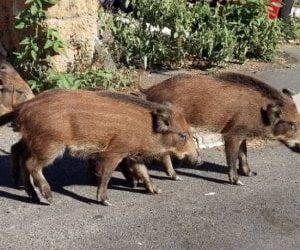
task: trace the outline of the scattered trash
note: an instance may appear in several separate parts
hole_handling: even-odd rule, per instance
[[[217,194],[214,192],[208,192],[210,193],[206,193],[205,196],[211,196]]]
[[[141,246],[143,244],[140,242],[136,243]]]

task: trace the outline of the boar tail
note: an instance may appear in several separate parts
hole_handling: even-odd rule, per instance
[[[17,110],[16,110],[9,112],[1,116],[0,117],[0,126],[2,126],[6,124],[15,120],[17,114]]]
[[[144,93],[146,92],[148,88],[144,88],[141,86],[143,81],[143,76],[145,73],[145,72],[140,70],[140,71],[137,72],[137,85],[136,83],[138,90],[141,92],[139,93]]]

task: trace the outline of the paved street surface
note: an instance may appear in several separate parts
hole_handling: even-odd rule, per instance
[[[285,68],[273,70],[271,69],[263,71],[257,73],[256,76],[257,77],[265,81],[271,85],[277,88],[277,89],[288,88],[298,93],[300,92],[300,47],[298,46],[299,47],[294,47],[286,48],[285,51],[290,54],[290,61],[295,63],[290,64]]]
[[[9,155],[0,153],[0,249],[133,249],[262,249],[279,250],[300,249],[300,157],[278,143],[270,143],[262,147],[249,148],[249,160],[253,170],[258,172],[257,177],[240,177],[246,186],[233,186],[228,184],[223,148],[206,149],[202,151],[205,164],[195,169],[185,166],[176,169],[183,181],[172,181],[167,178],[159,166],[151,166],[150,172],[155,183],[162,188],[163,193],[156,195],[147,195],[142,187],[133,190],[127,186],[119,172],[115,172],[108,194],[113,206],[105,207],[95,203],[96,186],[91,183],[86,173],[84,162],[73,159],[66,159],[58,161],[46,171],[46,176],[53,190],[54,202],[51,206],[31,203],[24,191],[13,188],[10,176]],[[300,92],[300,72],[298,66],[294,66],[289,69],[265,72],[256,74],[261,78],[273,80],[275,87],[279,88],[289,86]],[[17,140],[17,135],[8,128],[3,126],[0,130],[0,149],[8,151],[12,143]],[[299,47],[291,52],[300,54]]]
[[[54,203],[50,206],[31,204],[23,191],[12,188],[9,176],[8,156],[1,156],[0,199],[1,249],[286,249],[299,249],[300,243],[300,166],[300,157],[282,146],[270,145],[264,148],[250,149],[250,161],[254,169],[259,174],[255,177],[242,177],[242,181],[246,183],[244,187],[228,185],[225,170],[225,158],[222,150],[214,149],[202,151],[206,163],[198,169],[184,168],[177,169],[183,181],[168,181],[159,168],[150,171],[154,181],[163,189],[163,193],[158,195],[145,194],[142,188],[135,190],[128,188],[121,175],[116,171],[109,193],[110,201],[114,203],[112,207],[104,207],[95,203],[96,187],[89,183],[83,163],[73,160],[60,161],[47,171],[47,177],[54,191]]]

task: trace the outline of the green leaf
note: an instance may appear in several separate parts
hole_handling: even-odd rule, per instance
[[[47,49],[53,46],[53,41],[49,40],[47,40],[44,46],[44,49]]]
[[[35,80],[29,80],[27,81],[32,90],[36,90],[37,88],[37,81]]]
[[[16,30],[17,29],[24,29],[25,27],[25,23],[21,21],[19,22],[15,25]]]
[[[37,59],[37,55],[36,51],[32,50],[31,51],[31,55],[34,61],[38,60]]]
[[[30,12],[32,15],[36,15],[38,11],[38,9],[36,5],[32,5],[30,8]]]
[[[43,1],[49,4],[54,5],[58,3],[60,1],[58,0],[45,0]]]
[[[25,4],[29,4],[35,1],[33,0],[26,0],[25,3]]]
[[[31,41],[30,38],[26,37],[26,38],[22,40],[19,44],[22,45],[26,45],[30,44]]]

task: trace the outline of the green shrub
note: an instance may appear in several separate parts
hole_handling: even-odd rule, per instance
[[[120,14],[114,17],[114,26],[113,33],[115,41],[114,45],[115,57],[128,65],[143,65],[144,67],[156,65],[160,66],[165,65],[177,65],[186,56],[186,52],[184,48],[188,33],[191,26],[191,11],[187,8],[185,0],[169,0],[157,1],[139,0],[134,2],[135,7],[133,13],[126,16],[127,22],[124,21],[124,15]],[[171,31],[170,35],[163,34],[163,27],[168,27]]]
[[[20,43],[18,51],[14,53],[13,61],[16,68],[25,74],[26,78],[31,79],[30,83],[36,85],[35,81],[38,81],[44,79],[47,71],[51,68],[49,61],[50,56],[59,53],[64,53],[64,50],[67,45],[60,36],[59,32],[55,29],[48,28],[44,26],[44,21],[46,17],[46,9],[51,6],[56,4],[59,0],[26,0],[25,3],[26,7],[16,16],[15,25],[15,29],[20,30],[25,30],[29,35],[24,38]]]
[[[37,80],[29,80],[29,84],[31,85],[31,88],[37,92],[40,92],[46,89],[56,88],[69,89],[92,88],[115,89],[120,89],[129,86],[131,82],[132,78],[131,74],[127,71],[122,70],[114,71],[105,70],[97,69],[92,69],[82,72],[60,73],[52,70],[48,70],[43,81]]]
[[[111,17],[110,22],[114,39],[111,50],[116,61],[124,63],[129,66],[146,68],[160,66],[175,67],[180,65],[182,60],[188,59],[205,60],[211,63],[220,65],[230,61],[243,62],[248,58],[255,58],[265,60],[272,60],[276,54],[277,48],[281,41],[291,36],[295,29],[292,24],[288,29],[283,28],[282,22],[278,20],[270,20],[268,16],[267,0],[241,0],[233,4],[219,5],[212,7],[205,1],[200,1],[193,5],[189,5],[186,0],[163,0],[159,1],[133,0],[134,10],[130,15],[116,14]],[[171,31],[171,35],[166,35],[161,30],[167,26]]]
[[[288,41],[293,40],[299,43],[300,43],[300,19],[296,17],[291,17],[283,20],[279,20],[279,22],[280,28],[282,32],[282,36],[285,41]]]
[[[16,16],[15,28],[21,30],[29,31],[30,35],[26,37],[21,41],[19,50],[15,53],[14,64],[18,70],[24,73],[32,90],[39,92],[51,88],[72,88],[70,89],[97,87],[108,88],[121,88],[127,86],[130,81],[130,76],[127,72],[120,70],[115,71],[102,69],[91,69],[84,72],[75,72],[61,73],[57,72],[49,60],[52,55],[57,54],[64,54],[64,49],[68,46],[61,38],[57,30],[48,28],[43,25],[46,17],[46,9],[56,3],[60,0],[25,0],[26,8]]]
[[[192,8],[193,16],[192,33],[188,40],[187,49],[189,53],[197,58],[201,59],[205,59],[214,62],[218,62],[229,61],[233,59],[234,55],[234,50],[240,50],[237,46],[237,39],[234,35],[232,31],[228,29],[227,24],[221,17],[221,10],[228,10],[224,7],[220,7],[212,8],[206,3],[198,3]]]

